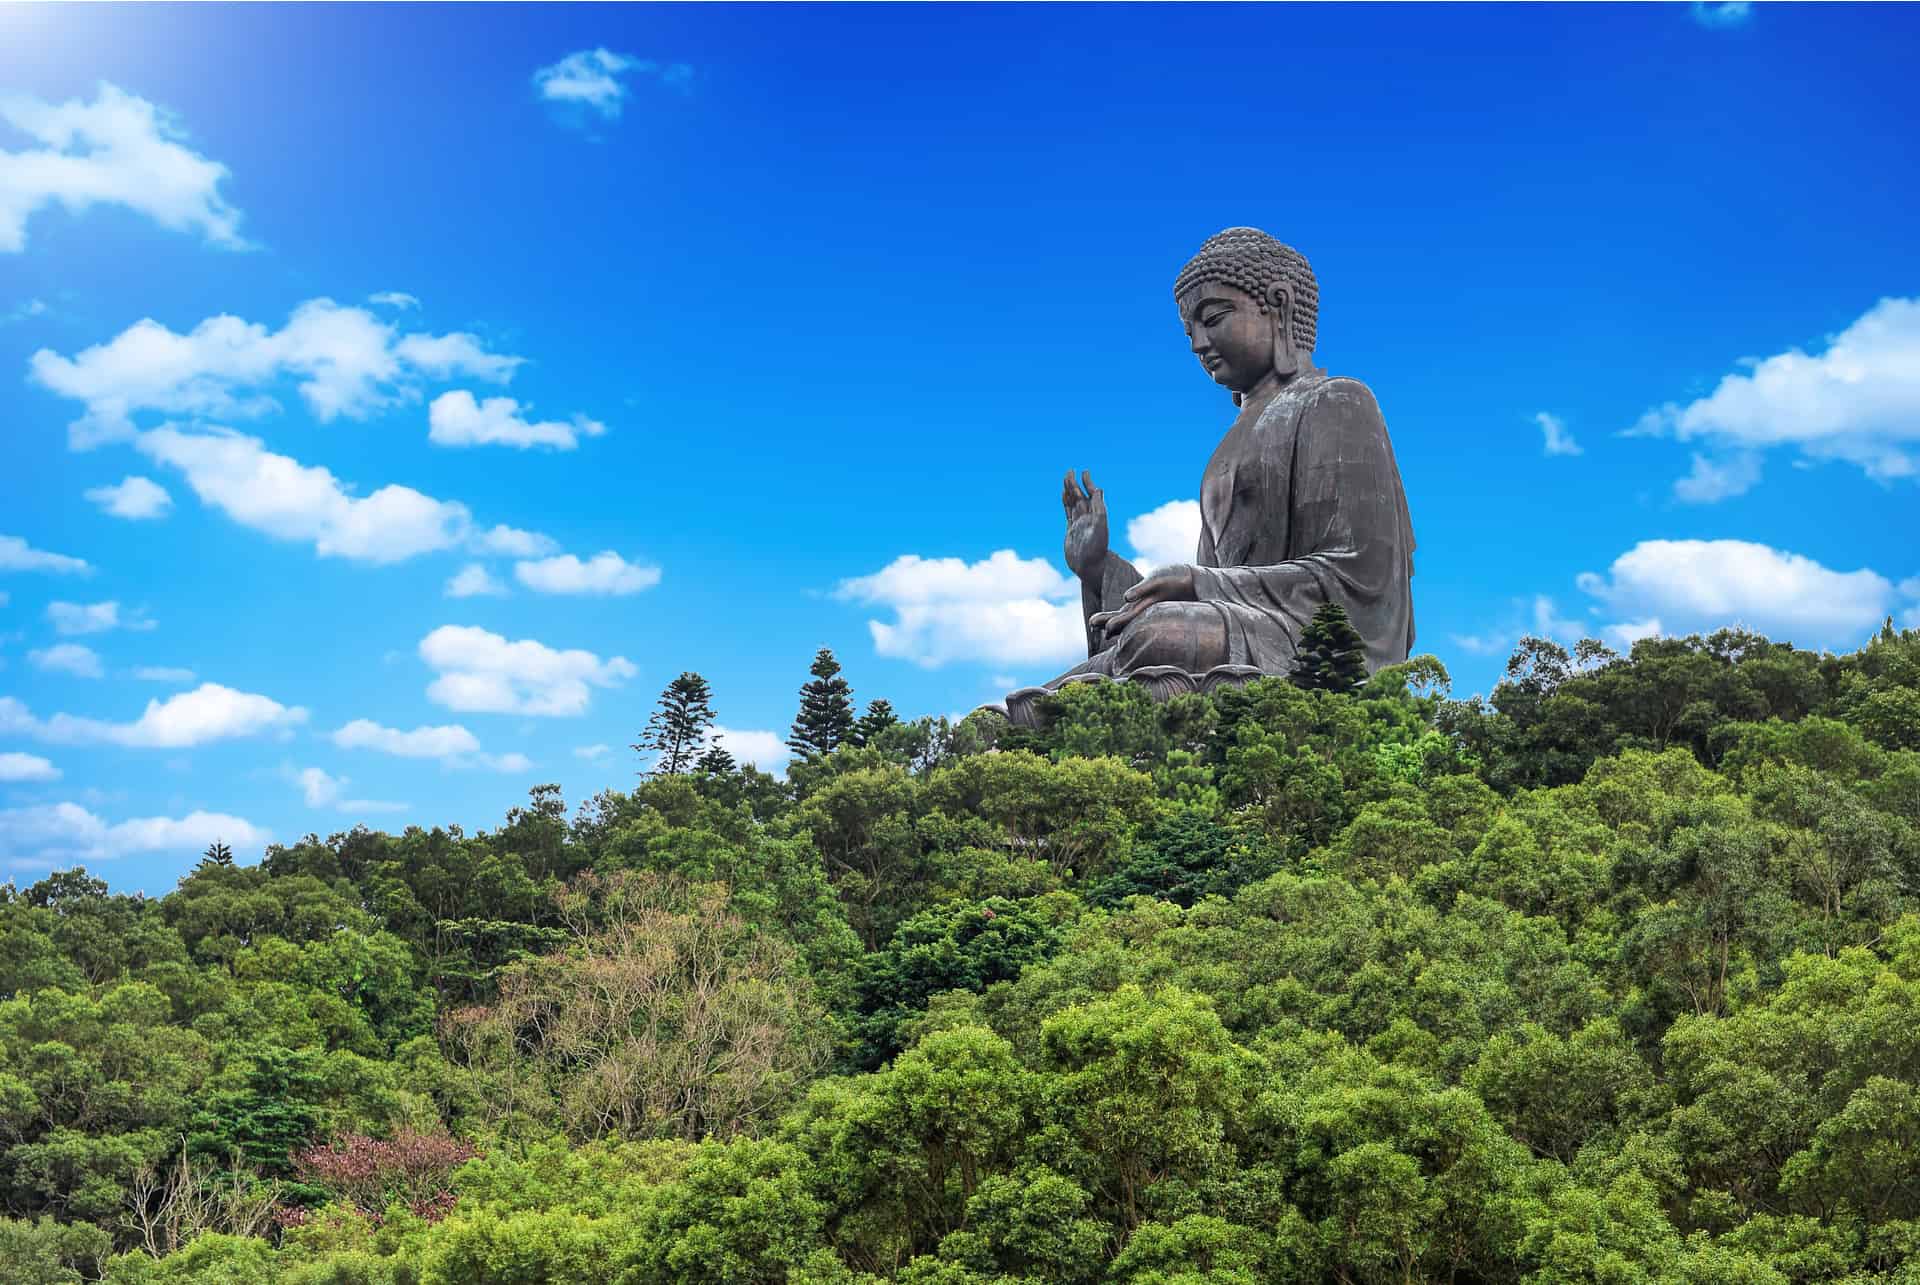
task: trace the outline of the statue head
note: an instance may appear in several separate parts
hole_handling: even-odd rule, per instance
[[[1271,374],[1291,375],[1310,359],[1316,340],[1318,288],[1309,263],[1299,252],[1254,228],[1236,227],[1211,236],[1177,277],[1173,293],[1191,345],[1212,378],[1235,392],[1237,398]]]

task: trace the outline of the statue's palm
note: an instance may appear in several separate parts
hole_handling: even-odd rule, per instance
[[[1108,551],[1108,515],[1103,491],[1092,487],[1089,473],[1083,470],[1078,483],[1070,469],[1065,476],[1063,503],[1068,522],[1065,544],[1065,558],[1071,570],[1082,579],[1096,579],[1102,572]]]

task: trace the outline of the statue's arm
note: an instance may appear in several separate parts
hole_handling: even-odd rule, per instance
[[[1355,380],[1335,380],[1302,415],[1290,471],[1291,495],[1271,495],[1268,503],[1291,504],[1288,545],[1281,559],[1266,565],[1194,568],[1196,597],[1237,603],[1286,619],[1295,638],[1320,604],[1333,599],[1345,605],[1363,636],[1400,660],[1411,641],[1410,562],[1413,544],[1404,493],[1383,418],[1370,392]]]
[[[1111,552],[1107,552],[1098,578],[1082,578],[1083,622],[1089,622],[1096,613],[1118,611],[1125,605],[1124,594],[1144,578],[1129,561]],[[1089,657],[1104,649],[1107,640],[1089,624],[1085,623]]]

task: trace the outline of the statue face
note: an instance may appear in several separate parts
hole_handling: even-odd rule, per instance
[[[1256,300],[1237,288],[1221,282],[1199,282],[1177,301],[1190,347],[1211,378],[1234,392],[1245,393],[1276,369],[1279,308],[1263,312]]]

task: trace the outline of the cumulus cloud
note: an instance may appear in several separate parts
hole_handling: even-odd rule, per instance
[[[569,554],[533,561],[520,561],[515,564],[515,577],[521,584],[540,593],[566,595],[623,596],[640,592],[659,584],[661,572],[657,566],[628,562],[614,551],[604,551],[583,562],[575,555]]]
[[[84,497],[110,515],[131,520],[146,520],[164,517],[172,508],[172,499],[168,492],[150,479],[140,476],[128,476],[118,484],[90,489],[84,492]]]
[[[705,744],[710,745],[716,741],[740,764],[753,766],[761,771],[777,776],[783,774],[793,755],[783,736],[772,730],[738,729],[715,725],[706,738]]]
[[[85,413],[69,426],[70,442],[78,449],[133,436],[135,412],[230,419],[257,417],[281,409],[270,390],[289,379],[316,419],[359,418],[419,395],[422,380],[467,377],[505,383],[524,359],[489,352],[472,334],[407,334],[363,308],[318,298],[299,304],[280,331],[227,314],[208,318],[183,335],[152,319],[143,319],[112,339],[68,357],[43,348],[30,359],[30,377],[53,393],[85,404]]]
[[[1761,544],[1735,540],[1645,540],[1615,560],[1606,574],[1584,573],[1576,583],[1618,620],[1606,626],[1608,637],[1617,641],[1657,633],[1685,633],[1739,624],[1782,640],[1841,645],[1857,642],[1889,614],[1897,592],[1890,580],[1867,568],[1841,573],[1810,558]]]
[[[504,596],[508,591],[481,563],[469,563],[446,582],[444,595],[451,598],[465,598],[479,596]]]
[[[0,97],[0,118],[38,145],[19,151],[0,150],[0,253],[24,250],[28,218],[54,203],[77,215],[95,205],[122,205],[172,230],[199,232],[208,243],[228,248],[245,248],[237,229],[242,215],[221,195],[220,184],[230,176],[227,167],[192,151],[175,119],[150,102],[102,82],[91,104],[77,99],[58,105],[27,96]]]
[[[1579,456],[1584,451],[1577,443],[1560,418],[1547,412],[1537,412],[1534,417],[1543,434],[1543,450],[1547,456]]]
[[[1691,454],[1691,470],[1688,475],[1675,481],[1673,488],[1675,498],[1686,503],[1712,503],[1743,494],[1758,484],[1762,474],[1761,457],[1757,452],[1737,451],[1718,458],[1710,458],[1697,453]]]
[[[638,672],[623,656],[605,659],[581,649],[557,650],[531,639],[510,641],[500,635],[472,626],[442,626],[425,637],[418,646],[422,659],[439,674],[426,691],[434,703],[461,712],[511,713],[542,716],[571,716],[585,713],[591,703],[591,687],[616,688]]]
[[[84,575],[91,574],[92,568],[82,559],[36,549],[20,537],[0,535],[0,571],[28,571]]]
[[[324,467],[300,465],[295,459],[268,451],[259,439],[229,432],[191,433],[165,427],[137,435],[136,447],[154,461],[179,470],[198,497],[241,524],[280,539],[311,542],[317,554],[383,564],[461,545],[471,529],[471,513],[459,502],[438,500],[406,486],[386,485],[364,497],[356,497]]]
[[[217,684],[205,683],[189,692],[179,693],[164,701],[151,700],[138,720],[120,723],[58,713],[44,721],[32,715],[26,706],[12,697],[0,697],[0,734],[22,735],[57,744],[110,744],[133,748],[189,748],[215,741],[289,730],[307,719],[307,711],[300,707],[287,707],[262,695],[243,692]]]
[[[390,307],[401,310],[416,309],[421,305],[419,299],[409,293],[397,291],[386,291],[370,295],[367,301],[375,305]]]
[[[343,749],[364,749],[403,758],[434,759],[451,768],[479,767],[504,772],[526,771],[532,764],[523,754],[490,755],[483,753],[478,738],[462,725],[421,726],[408,731],[386,727],[367,719],[357,719],[331,733],[332,744]]]
[[[348,798],[344,797],[345,788],[351,783],[349,778],[332,776],[317,766],[299,770],[294,779],[301,789],[307,806],[361,814],[403,812],[409,807],[407,803]]]
[[[76,803],[64,802],[45,806],[0,810],[0,848],[21,861],[66,864],[107,860],[150,852],[196,852],[218,841],[239,848],[263,847],[270,838],[268,832],[237,816],[197,810],[180,819],[158,816],[109,823]]]
[[[28,652],[28,660],[33,666],[45,672],[60,673],[82,678],[97,679],[104,676],[104,670],[99,656],[93,650],[81,644],[63,643],[47,648]]]
[[[692,79],[692,68],[685,64],[664,64],[598,48],[571,53],[534,73],[533,80],[538,97],[550,103],[594,113],[607,120],[618,119],[630,91],[624,79],[629,75],[656,75],[665,86],[684,89]]]
[[[0,782],[19,783],[47,782],[60,778],[61,772],[48,760],[38,756],[16,752],[0,752]]]
[[[1199,503],[1195,500],[1173,500],[1128,521],[1126,529],[1127,537],[1135,553],[1133,564],[1144,576],[1160,566],[1192,563],[1197,555],[1202,523]]]
[[[558,551],[558,544],[546,535],[501,525],[497,525],[484,532],[476,532],[468,541],[469,548],[475,553],[514,558],[539,558]]]
[[[107,632],[117,629],[144,631],[155,629],[155,622],[145,615],[144,609],[133,609],[123,616],[118,602],[111,600],[90,604],[82,604],[60,601],[49,603],[46,614],[57,633],[66,636],[78,636]]]
[[[1880,482],[1920,476],[1920,313],[1920,298],[1885,298],[1829,341],[1824,351],[1814,356],[1796,349],[1761,359],[1747,359],[1745,371],[1724,376],[1711,394],[1684,405],[1670,402],[1647,412],[1630,432],[1637,435],[1667,435],[1682,441],[1702,441],[1725,453],[1791,448],[1810,460],[1837,460],[1852,463]],[[1702,462],[1696,457],[1694,474],[1682,482],[1704,498],[1717,488],[1713,481],[1693,482],[1702,475]],[[1737,494],[1739,490],[1720,485],[1723,494]],[[1708,463],[1708,472],[1727,465]]]
[[[867,623],[879,655],[911,660],[930,669],[953,661],[974,660],[1007,665],[1065,661],[1084,654],[1086,644],[1077,581],[1060,573],[1043,558],[1021,559],[1012,550],[1001,550],[971,565],[960,558],[928,559],[905,554],[871,575],[844,580],[835,591],[840,599],[892,609],[893,621],[871,620]]]
[[[452,390],[434,399],[429,408],[430,442],[449,447],[500,445],[518,448],[545,447],[563,451],[575,449],[581,437],[595,437],[606,433],[605,425],[579,414],[569,422],[528,420],[520,415],[520,404],[512,397],[498,396],[479,401],[467,390]]]

